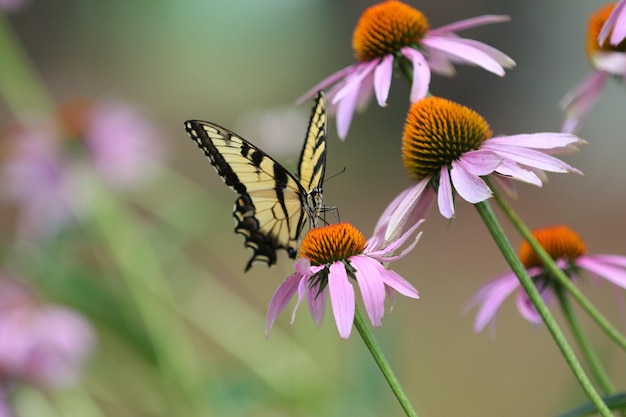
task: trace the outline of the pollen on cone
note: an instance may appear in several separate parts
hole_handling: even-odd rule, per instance
[[[429,29],[429,23],[425,16],[419,11],[399,1],[391,0],[370,7],[363,12],[353,34],[353,47],[356,57],[359,61],[369,61],[375,58],[399,51],[402,46],[416,45]]]
[[[300,248],[300,256],[308,258],[313,265],[320,265],[349,258],[349,257],[363,253],[367,240],[361,232],[349,223],[343,222],[326,226],[310,229],[303,239]]]
[[[478,113],[460,104],[435,96],[425,98],[413,104],[407,114],[402,141],[402,155],[403,163],[409,175],[416,181],[439,172],[442,166],[447,165],[460,157],[466,152],[478,149],[483,142],[491,137],[491,131],[488,124]]]
[[[532,233],[539,243],[554,260],[561,259],[567,259],[572,260],[584,255],[587,251],[585,243],[577,233],[568,227],[563,225],[550,227],[541,229],[535,229]],[[543,265],[543,263],[533,250],[528,242],[524,241],[520,246],[518,253],[520,259],[525,268],[529,268]]]

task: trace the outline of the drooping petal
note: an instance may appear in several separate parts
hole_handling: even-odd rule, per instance
[[[626,268],[626,256],[618,255],[600,254],[590,255],[596,260],[608,264]]]
[[[500,76],[505,76],[505,69],[495,59],[476,47],[460,42],[456,39],[448,37],[442,37],[430,36],[421,40],[422,44],[439,52],[461,61],[479,66],[488,71]]]
[[[483,15],[458,21],[433,29],[427,32],[427,35],[443,35],[450,32],[454,32],[488,24],[506,22],[511,20],[510,16],[506,15]]]
[[[402,234],[405,227],[408,223],[408,220],[413,218],[413,213],[416,208],[421,197],[428,184],[429,178],[427,178],[422,180],[415,185],[409,188],[401,201],[397,205],[389,220],[389,222],[385,232],[385,242],[390,242]]]
[[[522,290],[520,290],[517,295],[516,300],[516,304],[519,312],[523,318],[532,323],[538,324],[542,322],[541,317],[530,300],[526,293]],[[541,294],[545,301],[549,301],[551,292],[545,291]]]
[[[565,118],[561,130],[564,132],[574,132],[582,120],[596,103],[609,76],[606,72],[600,71],[594,71],[586,77],[577,85],[564,96],[560,102],[560,106],[563,110],[565,114]]]
[[[613,31],[610,40],[610,44],[617,46],[626,36],[626,1],[620,1],[614,8],[608,18],[605,22],[598,36],[598,44],[603,45],[612,29]]]
[[[349,258],[350,263],[356,270],[355,274],[356,278],[368,316],[373,326],[378,327],[382,326],[382,318],[384,314],[384,309],[385,289],[384,284],[380,277],[375,265],[380,265],[378,262],[363,255],[358,255]]]
[[[305,93],[296,100],[296,105],[300,105],[307,101],[316,95],[319,90],[323,90],[336,83],[343,79],[354,72],[357,68],[358,64],[353,64],[332,74],[317,84],[312,88]]]
[[[408,47],[404,47],[400,49],[403,55],[411,60],[413,68],[413,79],[411,88],[410,99],[411,103],[416,102],[422,98],[428,93],[431,75],[430,68],[424,56],[418,50]]]
[[[619,266],[609,264],[602,261],[602,258],[596,259],[592,254],[587,256],[582,256],[576,259],[575,263],[580,267],[589,271],[601,277],[622,288],[626,288],[626,269]]]
[[[412,285],[393,270],[385,269],[381,264],[377,264],[375,269],[378,269],[378,273],[383,280],[386,285],[396,291],[405,296],[417,299],[419,298],[419,293]]]
[[[265,334],[266,338],[269,337],[269,333],[277,317],[285,308],[298,290],[299,284],[303,277],[302,274],[296,272],[283,281],[276,290],[270,301],[266,317],[266,330]]]
[[[477,292],[467,305],[468,309],[480,304],[479,310],[474,323],[474,331],[477,333],[482,331],[488,323],[494,321],[497,312],[501,305],[508,296],[519,287],[519,283],[514,273],[508,272],[488,284]]]
[[[443,166],[441,169],[440,176],[438,192],[438,204],[440,212],[444,217],[449,219],[454,216],[454,201],[452,191],[452,187],[450,181],[450,175],[447,167]]]
[[[463,159],[459,159],[452,162],[452,168],[450,173],[453,185],[455,190],[462,198],[471,203],[474,204],[484,201],[491,197],[492,193],[491,190],[483,180],[479,177],[470,173],[465,166]]]
[[[457,43],[463,44],[470,47],[480,51],[491,58],[501,66],[504,68],[513,68],[516,64],[514,60],[507,55],[495,48],[491,47],[491,46],[475,40],[463,38],[454,38]]]
[[[331,304],[336,324],[341,338],[347,339],[350,335],[354,319],[355,307],[355,303],[354,290],[348,279],[347,273],[343,264],[339,262],[334,262],[330,267],[328,283],[328,289],[330,293]]]
[[[323,320],[326,307],[326,298],[328,287],[318,293],[318,288],[312,288],[307,291],[307,302],[311,316],[314,322],[317,327],[321,327]]]
[[[345,140],[357,105],[357,101],[359,92],[358,89],[354,89],[337,104],[336,122],[337,126],[338,136],[341,140]]]
[[[345,78],[345,81],[342,86],[337,92],[332,99],[332,103],[339,103],[348,95],[352,96],[356,92],[358,97],[358,91],[361,87],[361,84],[364,79],[374,71],[380,61],[378,58],[374,60],[357,64],[355,71]]]
[[[374,69],[374,90],[378,103],[381,107],[385,107],[387,104],[387,100],[389,93],[393,72],[393,66],[394,56],[388,53],[382,60],[378,66]]]

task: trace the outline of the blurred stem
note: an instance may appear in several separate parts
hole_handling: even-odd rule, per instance
[[[506,216],[521,235],[529,244],[535,253],[543,263],[545,267],[559,283],[563,287],[567,290],[594,321],[611,339],[623,349],[626,350],[626,338],[606,319],[584,295],[580,290],[556,264],[552,258],[539,243],[535,238],[530,230],[504,198],[494,190],[493,196],[501,209]]]
[[[412,417],[418,417],[410,403],[400,384],[392,370],[390,365],[370,329],[358,306],[355,306],[355,315],[354,324],[355,326],[380,369],[407,416]]]
[[[131,218],[107,190],[101,187],[93,192],[93,220],[95,224],[94,232],[104,243],[110,252],[119,269],[120,276],[124,281],[139,313],[154,348],[158,366],[165,384],[165,405],[169,408],[166,415],[202,415],[204,406],[201,393],[202,384],[192,342],[186,330],[186,323],[167,306],[176,304],[176,300],[164,274],[161,260],[147,236],[141,232],[135,219]],[[175,392],[183,393],[183,398],[176,396]]]
[[[561,308],[574,336],[586,359],[594,377],[604,394],[610,394],[615,390],[595,352],[589,343],[574,313],[568,298],[564,290],[560,285],[556,285],[555,289]]]
[[[47,113],[51,112],[55,107],[48,97],[46,90],[35,69],[12,29],[4,13],[0,11],[0,93],[4,98],[8,106],[17,117],[27,111],[37,111]]]
[[[487,200],[474,205],[507,262],[515,273],[533,305],[539,314],[578,381],[581,387],[603,417],[612,417],[611,412],[593,386],[551,313],[547,307],[540,294],[515,252],[495,216]]]

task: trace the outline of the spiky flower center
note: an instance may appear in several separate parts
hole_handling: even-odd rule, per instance
[[[476,112],[466,107],[451,101],[437,97],[426,97],[412,105],[407,115],[402,140],[402,153],[403,163],[408,173],[414,180],[419,181],[429,176],[435,176],[443,166],[447,166],[467,152],[478,149],[485,140],[491,137],[491,131],[487,122]]]
[[[363,12],[354,31],[352,45],[357,59],[362,62],[397,52],[404,46],[417,45],[429,28],[429,23],[425,16],[419,11],[399,1],[389,0],[370,7]]]
[[[570,261],[584,255],[587,251],[585,243],[578,234],[568,227],[563,225],[550,227],[541,229],[537,229],[531,232],[540,244],[554,260],[563,259]],[[521,245],[518,252],[521,261],[525,268],[530,268],[543,265],[543,263],[530,246],[528,242],[524,241]]]
[[[593,61],[592,58],[593,54],[597,52],[626,52],[626,39],[617,45],[610,45],[610,34],[601,46],[598,42],[598,36],[602,28],[616,5],[615,3],[610,3],[599,9],[589,17],[586,44],[587,56]]]
[[[349,223],[343,222],[316,228],[310,229],[303,239],[300,248],[300,256],[308,258],[312,265],[322,265],[343,260],[355,255],[362,254],[367,243],[366,239],[361,232]]]

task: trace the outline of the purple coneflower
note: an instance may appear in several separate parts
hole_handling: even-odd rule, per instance
[[[615,28],[613,34],[626,33],[626,22],[625,1],[616,7],[614,3],[606,5],[590,16],[588,25],[586,50],[588,58],[594,70],[564,96],[560,104],[566,116],[562,126],[562,132],[574,132],[597,101],[607,81],[611,76],[623,79],[626,75],[626,40],[622,39],[619,43],[613,45],[612,38],[599,43],[598,38],[602,28],[607,26],[609,15],[620,6],[620,21],[616,23],[622,26],[619,29]]]
[[[380,219],[375,232],[377,241],[382,242],[392,239],[420,218],[425,218],[436,197],[441,215],[447,218],[454,217],[454,200],[457,195],[474,205],[491,197],[492,191],[483,178],[488,176],[495,181],[502,179],[508,181],[512,179],[540,186],[545,172],[572,172],[580,174],[578,170],[550,155],[577,150],[576,145],[586,143],[574,135],[562,133],[537,133],[493,137],[488,124],[479,114],[464,106],[438,97],[427,97],[412,105],[407,116],[402,141],[402,159],[408,174],[416,183],[401,193],[387,208]]]
[[[355,314],[355,295],[351,281],[358,284],[369,319],[374,326],[381,326],[384,313],[384,301],[386,296],[393,300],[394,290],[403,295],[413,298],[419,298],[417,290],[397,273],[384,267],[380,262],[391,262],[403,257],[416,245],[421,233],[416,236],[415,240],[398,255],[391,254],[401,247],[421,223],[416,224],[398,239],[379,250],[368,243],[362,233],[349,223],[342,223],[311,229],[303,239],[300,249],[301,258],[295,263],[296,272],[290,276],[278,287],[269,304],[266,323],[267,336],[274,322],[297,292],[298,300],[291,317],[294,322],[296,310],[305,297],[315,325],[321,326],[325,310],[327,293],[329,293],[335,321],[341,338],[346,339],[350,336]]]
[[[364,108],[374,93],[380,106],[386,106],[394,69],[412,72],[411,103],[427,95],[432,71],[444,75],[454,75],[453,63],[476,65],[502,77],[506,69],[516,65],[510,57],[490,46],[474,40],[461,38],[453,32],[483,25],[507,21],[510,17],[499,15],[485,15],[460,21],[431,30],[427,18],[419,11],[399,1],[389,0],[370,7],[363,12],[353,34],[352,46],[358,63],[349,66],[333,74],[319,83],[300,98],[297,102],[303,102],[313,96],[317,91],[331,87],[328,93],[329,113],[336,113],[338,134],[341,139],[345,139],[355,110]]]
[[[588,256],[585,243],[578,234],[566,226],[560,225],[532,231],[533,235],[550,256],[555,260],[557,264],[572,280],[580,278],[584,270],[593,276],[605,279],[616,286],[626,289],[626,256],[597,254]],[[473,298],[470,303],[470,307],[480,305],[474,326],[476,333],[481,331],[490,323],[495,326],[496,314],[505,298],[517,290],[517,306],[520,313],[525,319],[533,323],[540,323],[541,319],[513,272],[509,271],[483,287]],[[522,263],[547,303],[555,297],[554,288],[560,284],[544,266],[542,262],[526,241],[521,244],[518,254]]]

